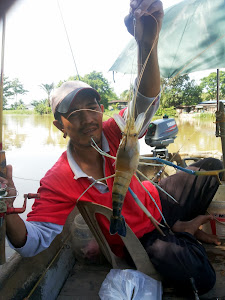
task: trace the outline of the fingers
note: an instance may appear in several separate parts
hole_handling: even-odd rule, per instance
[[[145,16],[156,13],[156,12],[161,16],[163,16],[163,6],[161,1],[157,0],[131,0],[130,7],[131,5],[131,13],[137,18],[141,18],[139,17]]]
[[[133,18],[132,14],[130,14],[126,16],[124,20],[125,25],[126,25],[128,32],[132,35],[134,35],[134,31]]]
[[[156,12],[159,18],[160,15],[161,19],[164,15],[163,9],[163,5],[161,1],[155,1],[151,6],[148,11],[148,14],[153,15],[154,15]]]
[[[11,165],[7,165],[6,168],[6,177],[7,191],[7,196],[13,198],[9,198],[5,201],[8,207],[13,207],[13,203],[17,194],[14,183],[12,177],[12,167]]]
[[[12,167],[11,165],[7,165],[6,168],[6,178],[0,177],[0,183],[2,184],[6,184],[9,188],[13,188],[15,187],[14,184],[12,177]]]

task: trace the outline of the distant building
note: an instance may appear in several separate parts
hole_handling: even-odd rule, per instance
[[[206,101],[198,103],[200,104],[195,105],[185,106],[180,105],[176,107],[176,110],[178,114],[183,113],[199,113],[208,112],[215,113],[217,109],[217,102],[216,100],[212,100],[210,101]],[[225,107],[225,100],[219,100],[223,102],[223,103]]]
[[[197,105],[196,106],[196,110],[199,112],[203,112],[205,111],[215,113],[217,109],[217,101],[215,100],[209,100],[211,101],[206,101],[202,102]],[[225,106],[225,100],[220,100],[224,104]]]
[[[108,104],[109,106],[116,105],[117,105],[118,110],[119,109],[122,109],[126,107],[127,107],[128,103],[127,101],[121,100],[112,100],[114,101],[109,101]]]
[[[193,111],[194,111],[195,107],[195,105],[189,105],[191,106],[185,105],[179,105],[176,107],[176,111],[178,114],[185,113],[189,113]]]
[[[35,106],[31,104],[27,104],[26,107],[27,110],[34,110]]]

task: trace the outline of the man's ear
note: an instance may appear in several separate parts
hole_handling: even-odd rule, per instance
[[[58,120],[54,120],[53,122],[54,126],[56,126],[59,130],[63,132],[63,127],[62,122],[61,124]]]
[[[101,111],[104,112],[104,105],[102,104],[100,104]]]

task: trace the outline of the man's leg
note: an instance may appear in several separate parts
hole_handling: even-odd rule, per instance
[[[163,237],[156,231],[146,234],[140,239],[157,271],[161,273],[165,280],[170,281],[177,287],[185,292],[192,289],[191,282],[192,277],[196,286],[200,294],[206,293],[214,286],[216,278],[215,273],[208,259],[204,248],[193,235],[187,232],[179,232],[173,233],[167,229],[165,231],[165,237]],[[195,218],[199,215],[204,215],[217,190],[219,183],[215,177],[211,176],[194,176],[183,172],[179,172],[161,181],[159,185],[177,200],[179,204],[176,204],[173,200],[160,190],[159,193],[162,205],[163,213],[169,225],[172,227],[178,220],[183,221],[189,221]],[[216,159],[211,158],[204,159],[188,167],[195,170],[211,170],[222,169],[222,163]]]
[[[163,192],[159,190],[160,199],[162,204],[163,213],[167,221],[171,227],[177,220],[186,221],[190,220],[194,218],[199,215],[205,214],[205,213],[213,198],[218,188],[219,184],[218,179],[214,176],[200,176],[190,175],[184,172],[180,171],[179,172],[160,181],[159,185],[177,200],[179,204],[177,204],[169,197]],[[212,158],[207,158],[195,163],[188,167],[189,169],[198,170],[217,170],[223,168],[222,163],[220,160]]]
[[[194,290],[191,284],[191,278],[193,279],[199,294],[203,294],[209,291],[214,286],[216,279],[215,273],[208,259],[205,251],[203,247],[195,238],[195,237],[188,233],[170,233],[168,230],[165,237],[161,236],[156,230],[153,232],[145,235],[140,239],[157,271],[161,274],[167,283],[169,282],[179,290],[183,292],[181,293],[184,295]]]

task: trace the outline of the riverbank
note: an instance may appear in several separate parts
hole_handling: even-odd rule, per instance
[[[202,119],[215,120],[215,113],[207,112],[203,112],[205,113],[182,113],[177,116],[177,118],[189,119],[196,118]]]

